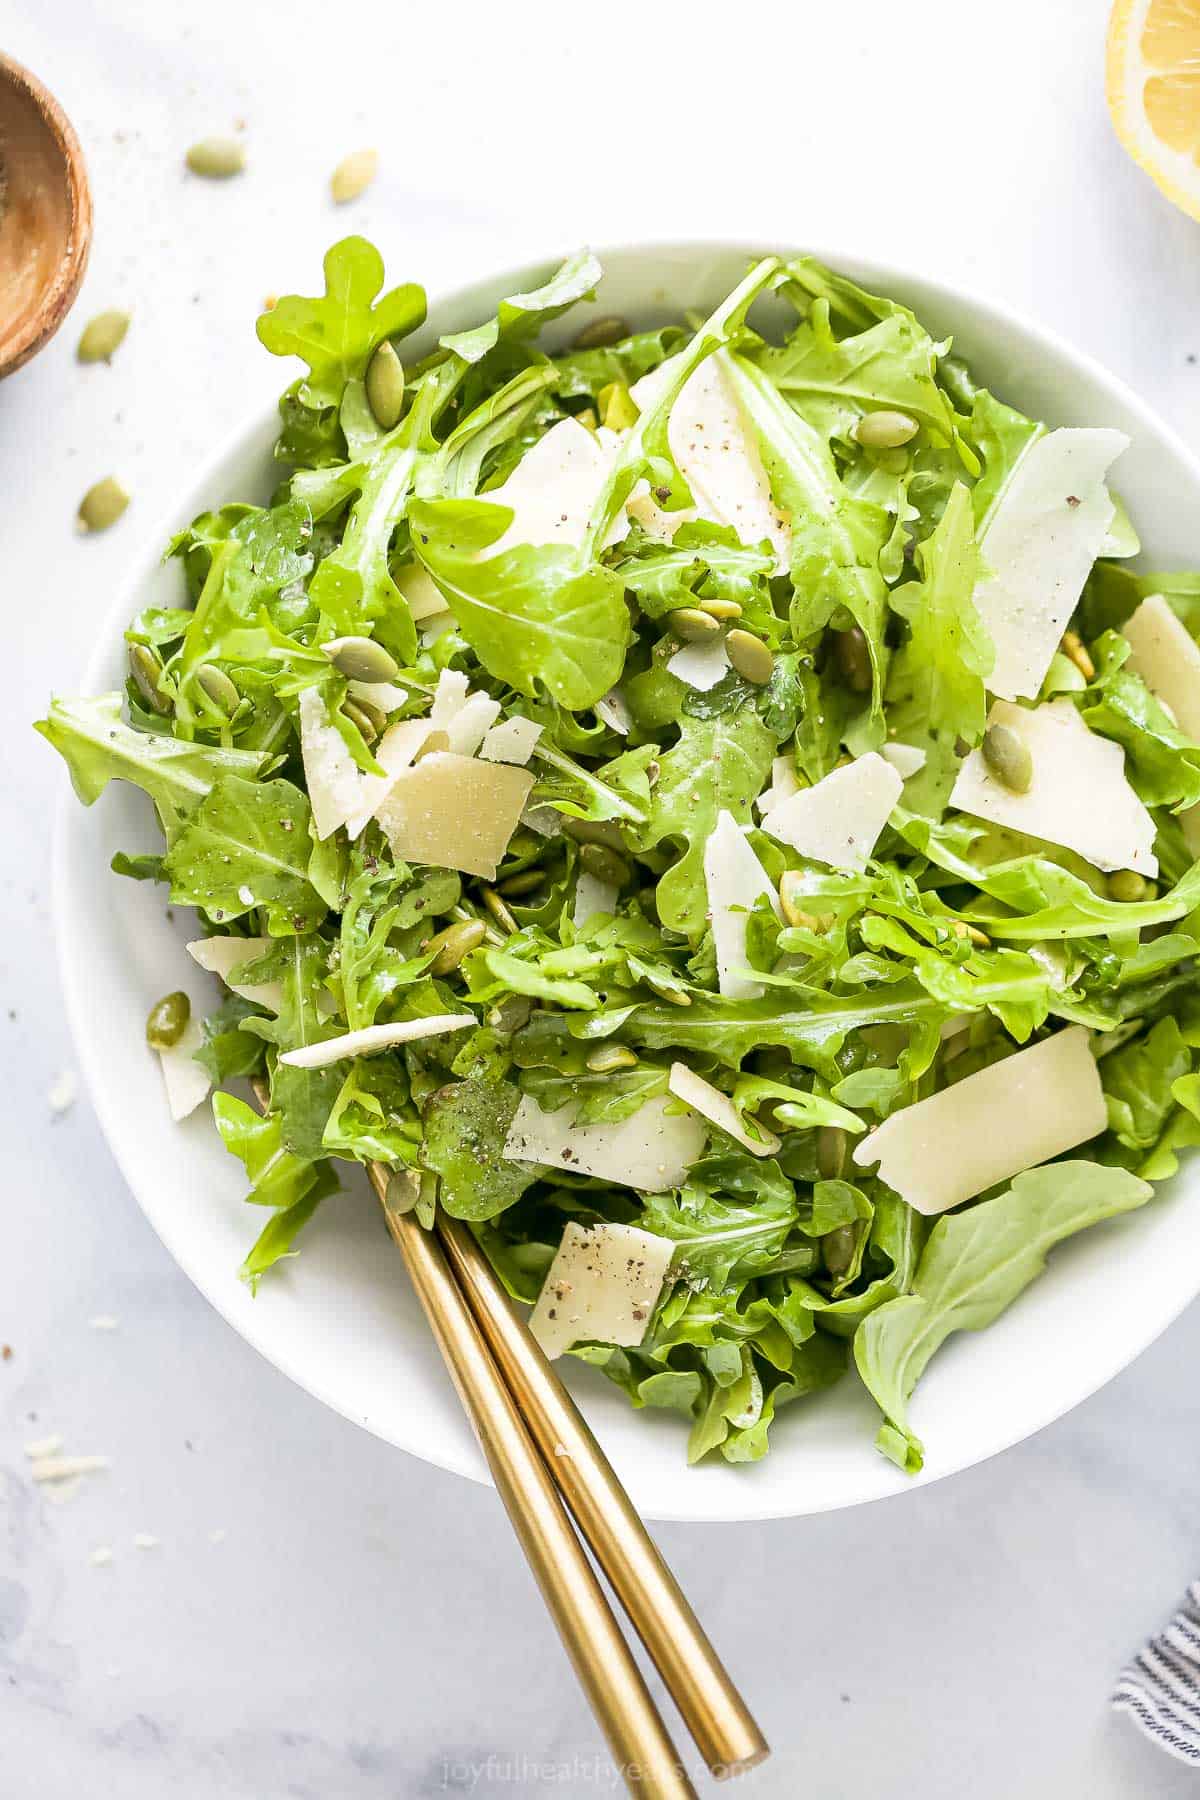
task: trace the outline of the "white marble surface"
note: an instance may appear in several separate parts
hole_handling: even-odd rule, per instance
[[[78,369],[72,329],[0,393],[8,698],[0,716],[3,768],[0,1102],[6,1159],[0,1263],[0,1427],[0,1791],[6,1800],[226,1800],[400,1800],[445,1792],[549,1795],[615,1791],[594,1732],[492,1495],[406,1459],[319,1408],[234,1338],[169,1261],[122,1185],[84,1099],[53,1123],[46,1094],[72,1056],[59,1015],[47,913],[49,831],[60,771],[27,726],[48,687],[71,688],[115,582],[160,529],[184,475],[280,383],[251,330],[263,294],[310,283],[323,245],[349,225],[378,235],[393,270],[439,286],[502,259],[627,236],[708,233],[853,245],[987,290],[1058,326],[1122,374],[1200,446],[1200,237],[1121,156],[1101,100],[1104,0],[1012,0],[1001,10],[939,0],[761,8],[706,17],[638,4],[438,7],[106,0],[6,3],[0,38],[56,89],[84,138],[95,182],[97,237],[79,314],[131,304],[137,323],[113,368]],[[903,1500],[846,1514],[755,1527],[663,1528],[660,1537],[777,1745],[745,1793],[841,1800],[904,1795],[1168,1800],[1193,1781],[1105,1711],[1111,1675],[1199,1567],[1200,1441],[1193,1425],[1200,1314],[1194,1307],[1139,1363],[1073,1416],[993,1463]],[[51,1431],[114,1462],[59,1508],[31,1488],[22,1443]],[[182,148],[245,119],[252,172],[227,188],[181,180]],[[79,493],[114,468],[130,479],[137,503],[107,539],[82,544],[70,529]],[[381,147],[380,183],[352,213],[335,214],[324,193],[332,163],[362,142]],[[115,1333],[89,1329],[94,1314],[119,1317]]]

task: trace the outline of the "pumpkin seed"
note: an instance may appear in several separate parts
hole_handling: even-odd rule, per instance
[[[510,935],[515,934],[519,929],[519,925],[509,908],[495,889],[487,885],[482,885],[480,891],[481,897],[486,907],[503,931]]]
[[[186,153],[186,165],[194,174],[211,179],[228,179],[244,170],[246,158],[244,144],[236,138],[212,137],[193,144]]]
[[[1082,674],[1086,682],[1090,682],[1095,678],[1096,670],[1092,657],[1078,634],[1072,630],[1068,630],[1063,635],[1061,642],[1062,651]]]
[[[595,320],[583,327],[572,341],[572,348],[583,349],[607,347],[630,335],[630,328],[627,321],[617,316],[606,316]]]
[[[77,516],[77,529],[87,533],[95,533],[108,529],[120,518],[130,501],[129,493],[118,479],[110,476],[101,480],[88,489],[80,503]]]
[[[726,649],[730,663],[737,672],[754,685],[763,686],[769,682],[774,671],[774,656],[770,649],[761,639],[742,629],[736,629],[729,632],[726,641]]]
[[[700,600],[697,609],[720,621],[730,621],[738,619],[742,616],[742,608],[736,601],[720,599]]]
[[[378,152],[372,148],[352,152],[339,163],[333,172],[330,183],[331,194],[335,203],[340,205],[348,203],[359,197],[375,180],[378,168]]]
[[[214,664],[203,664],[196,671],[197,684],[215,707],[227,717],[231,717],[241,702],[240,692],[230,677]]]
[[[1108,894],[1112,900],[1122,903],[1136,903],[1147,898],[1149,885],[1142,875],[1132,870],[1122,869],[1109,875],[1107,881]]]
[[[906,413],[888,409],[880,409],[862,415],[854,429],[854,435],[859,443],[867,448],[881,450],[894,449],[909,442],[919,431],[919,422]]]
[[[617,381],[609,384],[599,390],[597,401],[601,424],[615,432],[630,428],[640,416],[639,408],[633,400],[625,383]]]
[[[390,681],[398,674],[398,664],[384,647],[368,637],[348,636],[328,640],[321,648],[338,672],[349,679],[371,683]]]
[[[77,360],[83,363],[109,361],[124,339],[131,321],[131,313],[119,310],[110,310],[98,314],[87,323],[77,345]]]
[[[1032,785],[1034,773],[1032,755],[1024,739],[1014,727],[1003,723],[997,723],[988,727],[984,734],[981,747],[984,760],[991,773],[1009,790],[1018,794],[1028,793]]]
[[[178,1043],[186,1030],[190,1016],[190,1003],[187,993],[176,991],[160,999],[151,1010],[147,1018],[145,1030],[146,1041],[150,1047],[159,1050],[170,1048]]]
[[[990,948],[992,941],[986,933],[979,928],[961,919],[953,921],[952,929],[953,935],[960,940],[966,940],[981,948]]]
[[[683,988],[658,977],[649,972],[644,972],[640,979],[661,999],[682,1007],[689,1007],[692,1003],[692,998]]]
[[[421,1187],[421,1177],[419,1171],[405,1168],[389,1172],[386,1184],[384,1205],[389,1213],[403,1216],[414,1210],[420,1197]]]
[[[852,693],[868,693],[873,686],[873,670],[868,641],[861,628],[856,625],[845,631],[836,631],[832,633],[834,658],[843,683]]]
[[[618,888],[625,886],[632,878],[632,868],[628,860],[609,847],[599,843],[584,843],[579,850],[579,862],[582,868],[599,880]]]
[[[385,339],[374,352],[368,365],[365,378],[365,392],[371,412],[378,426],[385,431],[390,431],[398,422],[402,413],[405,388],[405,376],[403,364],[390,340]]]
[[[160,715],[168,715],[172,709],[171,699],[160,691],[158,681],[163,665],[154,651],[148,645],[134,644],[129,647],[128,658],[131,676],[141,698],[149,709]]]
[[[638,1066],[638,1057],[630,1048],[619,1044],[608,1044],[600,1047],[590,1052],[586,1058],[586,1067],[591,1073],[604,1074]]]
[[[821,1257],[826,1272],[835,1278],[846,1274],[852,1265],[857,1247],[858,1229],[853,1223],[836,1227],[821,1238]]]
[[[371,702],[345,698],[342,704],[342,712],[357,728],[365,743],[369,745],[377,741],[386,724],[386,715]]]
[[[590,407],[586,407],[574,416],[577,422],[594,435],[598,429],[599,421],[596,411]]]
[[[499,884],[497,892],[505,898],[517,898],[531,893],[541,885],[545,879],[543,870],[533,868],[516,873]]]
[[[808,897],[803,891],[803,874],[796,869],[784,872],[779,884],[780,903],[787,923],[791,926],[820,933],[828,929],[831,919],[831,915],[817,915],[808,910],[800,903]]]
[[[620,852],[624,848],[619,826],[613,821],[592,821],[565,816],[561,816],[562,829],[565,835],[582,844],[602,844]]]
[[[720,623],[710,614],[697,608],[684,608],[669,612],[666,621],[669,629],[682,642],[692,642],[710,639],[720,632]]]
[[[430,966],[430,973],[436,976],[445,976],[457,969],[467,955],[485,941],[488,929],[480,919],[452,924],[426,941],[422,946],[423,951],[435,951],[434,959]]]
[[[840,1180],[845,1168],[848,1142],[845,1130],[839,1127],[826,1126],[819,1129],[817,1137],[817,1159],[819,1175],[825,1180]]]

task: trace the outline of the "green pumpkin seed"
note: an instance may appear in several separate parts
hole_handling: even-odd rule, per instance
[[[457,969],[467,955],[484,943],[488,929],[480,919],[452,924],[422,944],[422,950],[436,952],[429,972],[436,976],[445,976]]]
[[[421,1177],[419,1171],[404,1168],[389,1172],[386,1185],[384,1204],[388,1212],[394,1215],[404,1216],[415,1209],[421,1194]]]
[[[186,165],[194,174],[211,179],[227,179],[240,173],[245,167],[246,157],[244,144],[236,138],[212,137],[193,144],[186,153]]]
[[[793,927],[819,932],[825,931],[831,922],[831,915],[818,915],[811,912],[801,903],[808,898],[803,889],[803,874],[796,870],[789,870],[784,873],[779,882],[780,903],[787,923]]]
[[[682,642],[696,642],[711,639],[719,633],[721,628],[717,619],[707,612],[696,608],[683,608],[671,612],[667,615],[666,622],[672,634]]]
[[[368,746],[378,739],[386,725],[386,715],[380,709],[370,702],[346,698],[342,704],[342,710],[345,715],[355,726]]]
[[[691,995],[680,987],[658,978],[647,971],[640,979],[661,999],[681,1007],[689,1007],[692,1003]]]
[[[625,848],[619,826],[613,821],[591,821],[562,815],[562,829],[565,835],[582,844],[603,844],[619,852]]]
[[[502,930],[509,935],[515,934],[519,929],[519,925],[512,913],[496,890],[492,886],[482,885],[479,893],[485,906]]]
[[[534,868],[519,872],[500,883],[497,890],[500,895],[506,898],[517,898],[531,893],[542,885],[545,878],[543,870]]]
[[[836,1180],[841,1178],[845,1168],[848,1143],[846,1131],[839,1127],[824,1126],[819,1129],[817,1137],[817,1159],[819,1174],[823,1180]]]
[[[629,336],[630,328],[627,321],[617,316],[607,316],[595,320],[582,328],[572,341],[572,348],[585,349],[608,347]]]
[[[88,489],[80,503],[77,516],[77,528],[88,533],[95,533],[108,529],[121,517],[130,501],[129,493],[118,479],[110,476],[101,480]]]
[[[988,727],[984,734],[981,747],[984,760],[989,770],[1004,787],[1017,794],[1027,793],[1032,785],[1034,772],[1032,756],[1028,746],[1018,731],[1009,724],[997,723]]]
[[[371,684],[393,680],[398,672],[398,664],[384,647],[368,637],[346,636],[327,641],[320,647],[339,673],[350,679]]]
[[[632,867],[628,860],[606,845],[598,843],[584,843],[579,850],[579,865],[598,880],[619,888],[625,886],[632,878]]]
[[[176,991],[160,999],[151,1010],[147,1018],[145,1030],[146,1041],[150,1047],[160,1051],[178,1044],[186,1029],[190,1018],[190,1003],[187,993]]]
[[[639,1058],[631,1049],[619,1044],[609,1044],[591,1051],[586,1058],[586,1067],[591,1073],[604,1074],[637,1067]]]
[[[1136,903],[1147,898],[1150,885],[1142,875],[1132,870],[1123,869],[1108,875],[1107,888],[1109,896],[1112,900],[1122,903]]]
[[[598,415],[592,407],[586,407],[574,416],[577,422],[594,435],[598,429],[599,421]]]
[[[118,310],[111,310],[100,313],[90,320],[83,330],[77,346],[77,360],[83,363],[109,361],[124,339],[131,321],[131,313]]]
[[[1096,671],[1093,659],[1078,633],[1069,629],[1063,635],[1061,642],[1061,649],[1084,677],[1085,683],[1090,683],[1095,677]]]
[[[718,621],[731,621],[739,619],[742,615],[742,608],[736,601],[720,599],[711,599],[698,602],[698,609]]]
[[[196,671],[197,684],[214,706],[228,718],[236,711],[241,701],[240,692],[230,677],[214,664],[203,664]]]
[[[340,205],[348,203],[359,197],[375,180],[378,168],[378,152],[372,148],[352,152],[339,163],[333,172],[330,183],[331,194],[335,203]]]
[[[860,627],[854,626],[847,631],[837,631],[832,634],[834,658],[844,685],[853,693],[868,693],[873,686],[873,672],[868,640]]]
[[[371,412],[380,430],[389,431],[398,423],[402,413],[405,389],[405,375],[402,361],[391,342],[385,339],[376,349],[369,362],[365,378],[365,392]]]
[[[863,415],[854,429],[854,435],[859,443],[867,448],[881,450],[894,449],[909,442],[919,431],[919,421],[902,412],[886,409],[880,409]]]
[[[821,1240],[821,1255],[825,1271],[835,1278],[846,1274],[852,1266],[857,1247],[858,1230],[855,1224],[846,1224],[838,1227],[824,1235]]]
[[[169,715],[172,709],[171,699],[160,691],[158,682],[163,666],[153,649],[143,644],[134,644],[129,647],[128,658],[131,676],[140,696],[148,708],[157,714],[164,716]]]
[[[726,641],[726,649],[730,663],[737,672],[754,685],[763,686],[769,682],[774,671],[774,656],[770,649],[761,639],[742,629],[736,629],[729,632]]]
[[[613,382],[600,389],[597,398],[601,424],[614,431],[626,430],[635,424],[640,415],[639,409],[633,400],[626,385],[622,382]]]

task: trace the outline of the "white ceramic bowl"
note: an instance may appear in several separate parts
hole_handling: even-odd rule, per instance
[[[181,947],[194,930],[187,915],[166,921],[161,890],[111,875],[112,852],[157,847],[149,805],[129,786],[115,783],[89,811],[65,797],[58,834],[55,903],[63,977],[80,1058],[102,1126],[133,1192],[169,1250],[223,1316],[278,1367],[326,1403],[397,1446],[474,1479],[487,1480],[483,1464],[365,1184],[350,1177],[345,1195],[327,1201],[303,1236],[301,1254],[272,1274],[254,1299],[237,1278],[237,1267],[262,1218],[244,1206],[242,1169],[222,1148],[205,1108],[180,1128],[167,1118],[156,1060],[143,1046],[145,1013],[164,991],[187,986],[195,1004],[215,995]],[[908,1491],[1017,1443],[1091,1394],[1149,1344],[1200,1290],[1200,1162],[1141,1212],[1092,1230],[1054,1253],[1048,1273],[989,1331],[951,1339],[922,1381],[913,1412],[928,1453],[922,1477],[907,1479],[872,1448],[877,1412],[852,1374],[830,1392],[784,1409],[769,1456],[756,1467],[686,1466],[684,1421],[664,1412],[635,1413],[600,1374],[571,1365],[567,1377],[638,1506],[650,1517],[714,1521],[804,1514]],[[1054,424],[1119,426],[1133,439],[1117,478],[1155,566],[1200,566],[1200,464],[1121,383],[1063,342],[990,304],[902,271],[819,249],[817,255],[869,287],[908,301],[935,334],[952,336],[978,376],[1005,399]],[[735,284],[754,250],[734,245],[689,244],[619,249],[605,254],[601,306],[644,326],[709,308]],[[273,483],[274,416],[255,420],[180,500],[170,528],[225,500],[264,500]],[[123,679],[121,631],[143,604],[179,604],[180,573],[155,561],[138,570],[107,621],[82,685],[87,693],[113,688]],[[546,265],[498,274],[434,301],[417,349],[489,315],[500,297],[538,284]]]

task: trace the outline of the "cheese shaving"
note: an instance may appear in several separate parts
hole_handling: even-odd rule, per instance
[[[588,1227],[569,1221],[529,1321],[529,1329],[548,1358],[553,1359],[577,1343],[591,1341],[633,1348],[643,1341],[677,1247],[673,1242],[632,1226],[604,1222]],[[569,1454],[560,1444],[554,1454]]]
[[[903,789],[900,774],[878,754],[871,751],[848,765],[834,770],[810,788],[801,790],[771,807],[763,820],[763,831],[807,856],[841,870],[862,871]]]
[[[782,917],[777,891],[740,827],[728,811],[720,811],[714,829],[705,844],[703,861],[710,924],[712,928],[720,994],[732,998],[754,998],[763,994],[763,984],[747,972],[747,916],[760,898],[766,898],[777,917]]]
[[[279,1063],[300,1068],[319,1068],[360,1056],[367,1056],[407,1043],[471,1027],[478,1023],[472,1014],[462,1015],[435,1015],[391,1024],[375,1025],[290,1050],[279,1055]]]
[[[668,1084],[670,1092],[751,1153],[760,1157],[773,1155],[780,1147],[781,1140],[769,1131],[760,1129],[760,1136],[755,1136],[747,1129],[731,1099],[680,1061],[671,1065]]]
[[[530,1096],[523,1096],[510,1127],[502,1154],[507,1160],[539,1164],[599,1178],[649,1192],[661,1192],[681,1185],[690,1167],[703,1152],[706,1129],[695,1115],[671,1110],[676,1104],[666,1096],[646,1100],[634,1114],[619,1121],[575,1125],[576,1108],[569,1104],[555,1111],[544,1111]]]

